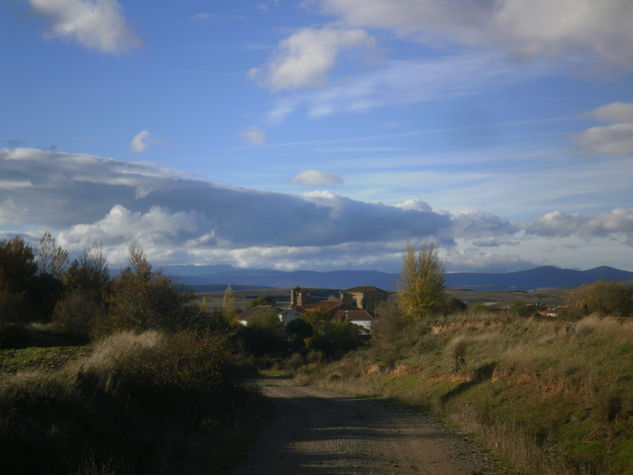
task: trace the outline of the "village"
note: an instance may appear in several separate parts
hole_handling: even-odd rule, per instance
[[[285,305],[257,305],[244,308],[238,313],[237,320],[242,326],[247,326],[264,312],[274,310],[282,326],[286,327],[290,322],[303,317],[312,312],[324,312],[329,315],[331,321],[336,322],[346,321],[362,328],[363,333],[370,334],[378,321],[378,310],[380,305],[385,303],[396,294],[370,285],[363,285],[339,291],[338,299],[332,293],[326,298],[319,296],[315,297],[311,289],[299,286],[289,289],[290,301]],[[564,315],[569,307],[565,305],[539,302],[527,303],[520,301],[510,304],[503,302],[495,301],[479,302],[469,307],[459,299],[453,298],[465,311],[468,307],[476,312],[478,308],[483,311],[525,317],[534,317],[550,319],[557,319]]]
[[[312,298],[311,289],[298,287],[290,289],[290,305],[285,308],[274,307],[269,305],[258,305],[243,310],[238,317],[238,322],[245,326],[253,319],[258,317],[262,312],[273,308],[277,311],[280,323],[285,327],[292,321],[302,317],[308,313],[318,311],[328,312],[334,322],[346,321],[361,327],[365,333],[370,333],[376,320],[376,311],[379,305],[386,302],[389,298],[390,292],[371,286],[360,286],[340,291],[338,299],[317,300]]]

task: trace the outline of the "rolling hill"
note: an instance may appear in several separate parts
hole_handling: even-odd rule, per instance
[[[298,286],[320,288],[349,288],[361,285],[372,285],[380,288],[393,290],[398,287],[399,275],[375,271],[362,271],[348,270],[324,272],[310,271],[283,271],[268,269],[241,269],[224,266],[168,266],[163,268],[164,272],[183,286],[216,290],[229,284],[237,288],[260,288],[266,287],[283,288]],[[602,279],[633,282],[633,273],[605,266],[582,271],[548,266],[543,266],[528,270],[506,273],[446,273],[447,287],[477,290],[526,290],[544,288],[572,287]]]

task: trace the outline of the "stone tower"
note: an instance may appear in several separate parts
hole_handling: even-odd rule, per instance
[[[309,289],[298,287],[291,289],[290,294],[290,303],[291,307],[300,307],[310,302],[310,293]]]

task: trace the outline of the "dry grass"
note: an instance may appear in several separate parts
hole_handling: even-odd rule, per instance
[[[471,316],[460,315],[445,321],[431,322],[426,327],[408,328],[400,333],[390,332],[379,337],[390,341],[375,341],[371,347],[349,355],[334,364],[305,370],[299,376],[304,384],[314,383],[340,391],[399,399],[444,416],[464,430],[479,436],[492,451],[509,460],[517,470],[539,473],[633,473],[633,320],[589,316],[577,322],[501,318],[497,315]],[[390,358],[385,359],[381,351],[389,351]],[[393,347],[398,349],[397,358],[393,359]]]
[[[96,344],[91,354],[80,357],[56,369],[33,367],[2,378],[0,388],[0,464],[7,473],[187,473],[215,473],[224,471],[256,427],[261,405],[259,395],[240,384],[245,368],[222,337],[201,337],[188,333],[164,335],[154,331],[138,334],[128,332],[112,335]]]

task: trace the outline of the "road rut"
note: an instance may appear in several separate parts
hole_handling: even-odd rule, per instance
[[[267,378],[261,381],[263,394],[271,399],[275,406],[275,416],[261,432],[245,463],[235,470],[235,474],[310,474],[325,473],[342,474],[365,473],[485,474],[499,473],[490,459],[478,451],[474,445],[440,423],[410,408],[383,401],[345,396],[317,388],[293,386],[289,380],[281,378]]]

